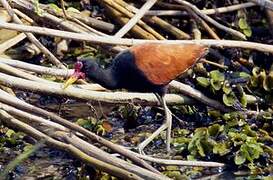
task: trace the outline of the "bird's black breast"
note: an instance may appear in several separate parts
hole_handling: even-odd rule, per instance
[[[128,91],[143,92],[150,92],[157,93],[161,94],[161,95],[165,93],[166,86],[162,85],[156,85],[150,82],[142,71],[136,66],[135,62],[135,58],[133,54],[128,50],[126,50],[116,56],[113,60],[112,68],[112,72],[114,75],[116,80],[117,80],[119,88],[124,88],[130,90]]]

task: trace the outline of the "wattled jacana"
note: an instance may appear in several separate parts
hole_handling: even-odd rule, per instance
[[[196,63],[199,59],[205,55],[208,49],[207,47],[200,45],[193,44],[183,45],[177,45],[153,43],[145,43],[147,44],[136,45],[120,53],[112,60],[112,64],[106,69],[102,69],[95,61],[84,59],[86,60],[77,61],[74,66],[75,71],[68,81],[65,83],[64,88],[65,88],[77,80],[86,76],[91,80],[99,84],[108,89],[117,89],[124,88],[130,91],[141,92],[151,92],[155,94],[159,102],[164,108],[166,119],[162,126],[159,128],[149,137],[138,146],[140,152],[143,153],[143,149],[157,136],[167,128],[166,134],[167,148],[168,153],[170,150],[172,117],[171,113],[166,104],[164,96],[166,92],[169,82],[187,70]]]

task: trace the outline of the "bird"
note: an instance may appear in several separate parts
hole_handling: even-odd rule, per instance
[[[74,65],[74,72],[64,84],[63,88],[65,89],[78,79],[83,79],[87,78],[92,81],[99,84],[105,88],[110,90],[121,89],[126,89],[129,91],[135,92],[154,93],[160,104],[164,108],[165,120],[163,124],[145,140],[138,145],[138,149],[141,154],[144,154],[144,148],[156,137],[163,131],[166,130],[166,149],[169,154],[170,150],[172,121],[172,114],[166,104],[165,96],[169,83],[176,78],[187,71],[190,68],[200,59],[206,55],[208,51],[208,47],[200,44],[174,44],[152,43],[145,43],[143,44],[134,45],[127,49],[122,51],[112,59],[111,64],[108,68],[101,68],[94,59],[87,58],[78,60]]]

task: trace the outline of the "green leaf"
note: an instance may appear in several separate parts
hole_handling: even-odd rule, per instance
[[[236,153],[235,158],[234,160],[236,165],[240,165],[244,163],[246,160],[245,156],[240,152],[242,151],[240,151]]]
[[[252,31],[250,27],[246,29],[243,29],[243,33],[248,37],[251,37],[252,35]]]
[[[90,129],[95,126],[96,122],[96,120],[97,119],[93,118],[91,120],[79,118],[76,122],[77,124],[85,128]]]
[[[231,88],[229,83],[227,82],[225,82],[222,88],[224,93],[227,94],[229,94],[232,90],[232,88]]]
[[[210,82],[213,89],[217,91],[221,89],[222,88],[222,84],[221,81],[217,81],[213,79],[210,79]]]
[[[225,79],[225,75],[219,71],[218,70],[214,70],[210,72],[210,76],[213,80],[218,81],[224,81]]]
[[[187,160],[192,161],[196,160],[194,156],[192,155],[188,155],[187,158]]]
[[[270,90],[268,86],[267,82],[266,78],[267,80],[266,72],[263,68],[260,72],[259,77],[260,81],[261,80],[263,88],[267,91],[271,91]]]
[[[247,139],[247,135],[246,135],[242,133],[229,132],[228,135],[230,137],[233,142],[233,143],[237,143],[237,142],[241,143],[245,141]]]
[[[242,29],[247,29],[249,27],[245,18],[240,18],[238,24],[241,30]]]
[[[176,137],[178,138],[173,138],[172,143],[183,144],[188,144],[190,141],[190,139],[185,137]]]
[[[200,140],[198,141],[196,141],[196,145],[198,152],[200,156],[205,157],[205,154],[204,149],[202,145]]]
[[[244,72],[239,72],[239,77],[243,78],[247,78],[251,77],[248,73]]]
[[[204,77],[197,77],[197,79],[196,79],[199,85],[203,86],[204,87],[208,87],[210,84],[209,79]]]
[[[178,171],[180,169],[178,168],[180,167],[176,166],[169,165],[164,168],[168,171]]]
[[[266,83],[269,90],[273,90],[273,72],[272,70],[266,78]]]
[[[252,128],[248,125],[246,125],[243,127],[243,131],[242,132],[248,136],[253,137],[257,137],[257,133],[251,129]]]
[[[56,4],[52,3],[50,3],[49,6],[51,8],[56,12],[60,13],[61,11],[62,13],[62,9],[57,6]]]
[[[180,171],[176,170],[178,171],[165,171],[162,173],[172,179],[187,179],[185,175],[182,175]]]
[[[43,16],[42,15],[43,10],[40,8],[39,0],[33,0],[32,3],[33,1],[34,9],[35,13],[39,16]]]
[[[223,101],[226,106],[233,106],[236,102],[237,99],[235,95],[233,94],[235,93],[232,93],[228,94],[223,94]]]
[[[213,125],[208,127],[208,129],[209,135],[214,137],[218,135],[221,129],[220,130],[221,126],[218,124],[213,124]]]
[[[254,67],[252,70],[252,74],[253,74],[251,78],[251,82],[250,80],[252,86],[254,87],[258,87],[259,83],[259,74],[260,68],[258,67]]]
[[[228,143],[216,143],[213,147],[213,153],[216,154],[220,154],[218,155],[223,156],[225,155],[231,151],[227,144]]]
[[[231,119],[231,114],[230,113],[226,113],[223,115],[223,119],[226,120],[226,121]]]
[[[210,150],[209,147],[210,145],[208,139],[208,132],[207,128],[197,128],[194,133],[194,135],[188,146],[188,149],[192,155],[199,155],[203,157],[205,156],[207,151]]]
[[[67,11],[76,13],[80,13],[81,12],[77,9],[72,7],[68,7]]]
[[[212,110],[208,110],[208,115],[214,118],[221,118],[222,114],[221,112],[217,110],[211,109]]]
[[[242,144],[240,148],[240,150],[242,154],[248,161],[252,162],[253,160],[250,153],[249,152],[248,146],[246,144]]]
[[[246,107],[247,105],[247,98],[245,93],[243,93],[240,99],[240,101],[243,107]]]
[[[10,138],[11,138],[12,135],[15,134],[15,131],[11,130],[13,129],[8,129],[8,130],[5,135]]]
[[[254,144],[249,144],[248,147],[249,145],[249,149],[251,156],[251,157],[254,161],[254,159],[258,159],[259,158],[262,153],[263,155],[263,150],[260,144],[261,143],[258,143]]]

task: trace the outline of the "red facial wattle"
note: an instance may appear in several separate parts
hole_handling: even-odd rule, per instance
[[[71,75],[77,78],[78,79],[85,79],[85,73],[81,72],[83,67],[83,63],[81,61],[77,61],[74,65],[74,73]]]
[[[77,61],[74,65],[74,72],[64,84],[63,89],[65,89],[79,79],[85,79],[85,73],[81,72],[81,71],[83,67],[83,63],[79,61]]]

